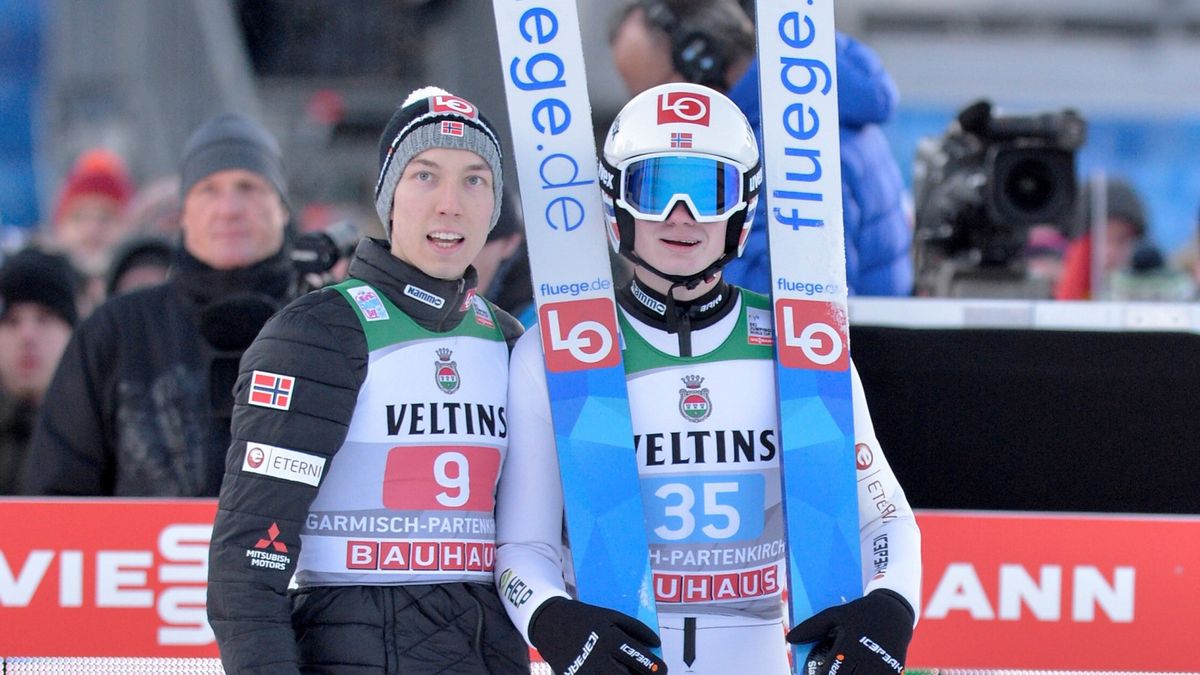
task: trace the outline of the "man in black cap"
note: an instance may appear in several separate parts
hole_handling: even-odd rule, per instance
[[[236,388],[233,434],[210,551],[208,611],[227,673],[440,673],[444,675],[528,674],[528,648],[506,616],[493,583],[496,491],[503,489],[508,430],[506,407],[509,346],[522,331],[515,319],[475,293],[478,277],[472,264],[498,220],[502,201],[501,147],[494,128],[470,102],[433,87],[414,91],[388,122],[381,138],[376,208],[389,240],[365,239],[357,247],[345,282],[305,295],[271,319],[243,358]],[[287,592],[293,578],[299,590]]]
[[[30,248],[13,255],[0,268],[0,406],[0,495],[17,494],[19,473],[26,454],[37,413],[78,317],[78,275],[65,257]]]
[[[268,317],[295,295],[297,277],[284,247],[288,208],[280,150],[276,141],[261,125],[241,115],[225,113],[208,120],[188,140],[181,164],[182,244],[176,251],[168,283],[113,298],[82,323],[68,346],[48,394],[56,404],[43,409],[35,431],[23,488],[29,494],[199,497],[217,495],[223,471],[238,360]]]

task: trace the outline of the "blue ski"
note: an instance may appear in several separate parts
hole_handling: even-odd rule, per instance
[[[768,226],[771,263],[784,508],[788,546],[788,598],[790,626],[825,608],[861,597],[862,587],[847,316],[847,299],[841,191],[833,0],[809,0],[806,4],[784,0],[757,0],[758,48]],[[800,645],[794,653],[796,669],[803,669],[812,645]]]
[[[562,482],[566,521],[579,599],[629,614],[658,630],[647,543],[611,274],[597,172],[596,153],[575,0],[545,0],[535,3],[512,0],[494,0],[494,8],[537,308]]]

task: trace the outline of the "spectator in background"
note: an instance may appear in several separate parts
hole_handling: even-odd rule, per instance
[[[1114,272],[1129,265],[1133,252],[1147,234],[1147,224],[1143,202],[1131,184],[1121,178],[1107,178],[1103,185],[1103,195],[1096,195],[1097,181],[1088,181],[1080,194],[1077,209],[1077,236],[1070,244],[1065,252],[1062,276],[1055,290],[1054,297],[1059,300],[1088,300],[1104,293],[1093,288],[1093,280],[1098,277],[1105,286]],[[1101,268],[1098,275],[1094,271],[1093,264],[1097,253],[1094,249],[1093,230],[1098,223],[1104,232]]]
[[[0,495],[17,494],[20,471],[26,455],[37,413],[78,317],[78,275],[65,257],[30,248],[21,251],[9,258],[0,269],[0,407]]]
[[[106,276],[105,297],[110,298],[125,292],[157,285],[167,281],[173,256],[173,245],[161,237],[150,235],[143,235],[129,238],[118,247]]]
[[[117,244],[133,230],[127,215],[127,208],[134,194],[134,186],[124,163],[118,155],[105,149],[93,149],[81,154],[68,174],[54,209],[48,243],[53,248],[65,252],[73,264],[86,278],[86,314],[103,300],[103,276],[110,263],[112,253]]]
[[[143,184],[134,195],[128,207],[128,219],[136,232],[164,238],[172,242],[180,233],[181,200],[179,175],[171,174],[151,179]]]
[[[293,295],[297,277],[284,246],[288,209],[280,151],[276,140],[260,125],[241,115],[225,113],[208,120],[187,141],[181,164],[183,242],[176,250],[169,283],[120,295],[103,305],[76,330],[47,394],[56,404],[42,409],[35,431],[23,489],[28,494],[216,497],[229,444],[233,386],[240,357],[270,315]]]
[[[841,139],[841,168],[848,286],[851,294],[905,296],[912,292],[911,229],[903,203],[904,189],[898,165],[879,126],[889,120],[899,95],[894,83],[873,51],[845,34],[836,35],[837,82]],[[661,83],[688,81],[709,86],[726,93],[749,119],[761,143],[761,115],[754,24],[735,0],[638,0],[626,3],[616,14],[610,42],[618,71],[633,95]],[[725,266],[725,281],[765,294],[771,290],[766,228],[766,199],[760,200],[743,256]],[[675,60],[673,54],[685,52],[684,47],[699,47],[691,60]]]

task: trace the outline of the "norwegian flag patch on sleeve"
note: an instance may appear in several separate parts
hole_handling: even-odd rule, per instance
[[[253,372],[248,402],[252,405],[280,410],[289,410],[292,401],[295,379],[294,377],[257,370]]]

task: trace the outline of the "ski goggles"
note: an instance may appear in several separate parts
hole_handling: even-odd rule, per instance
[[[728,218],[746,205],[745,194],[745,169],[736,164],[713,157],[697,155],[661,155],[635,159],[620,169],[621,182],[618,203],[639,219],[661,222],[666,220],[677,202],[684,201],[697,222],[717,222]]]

